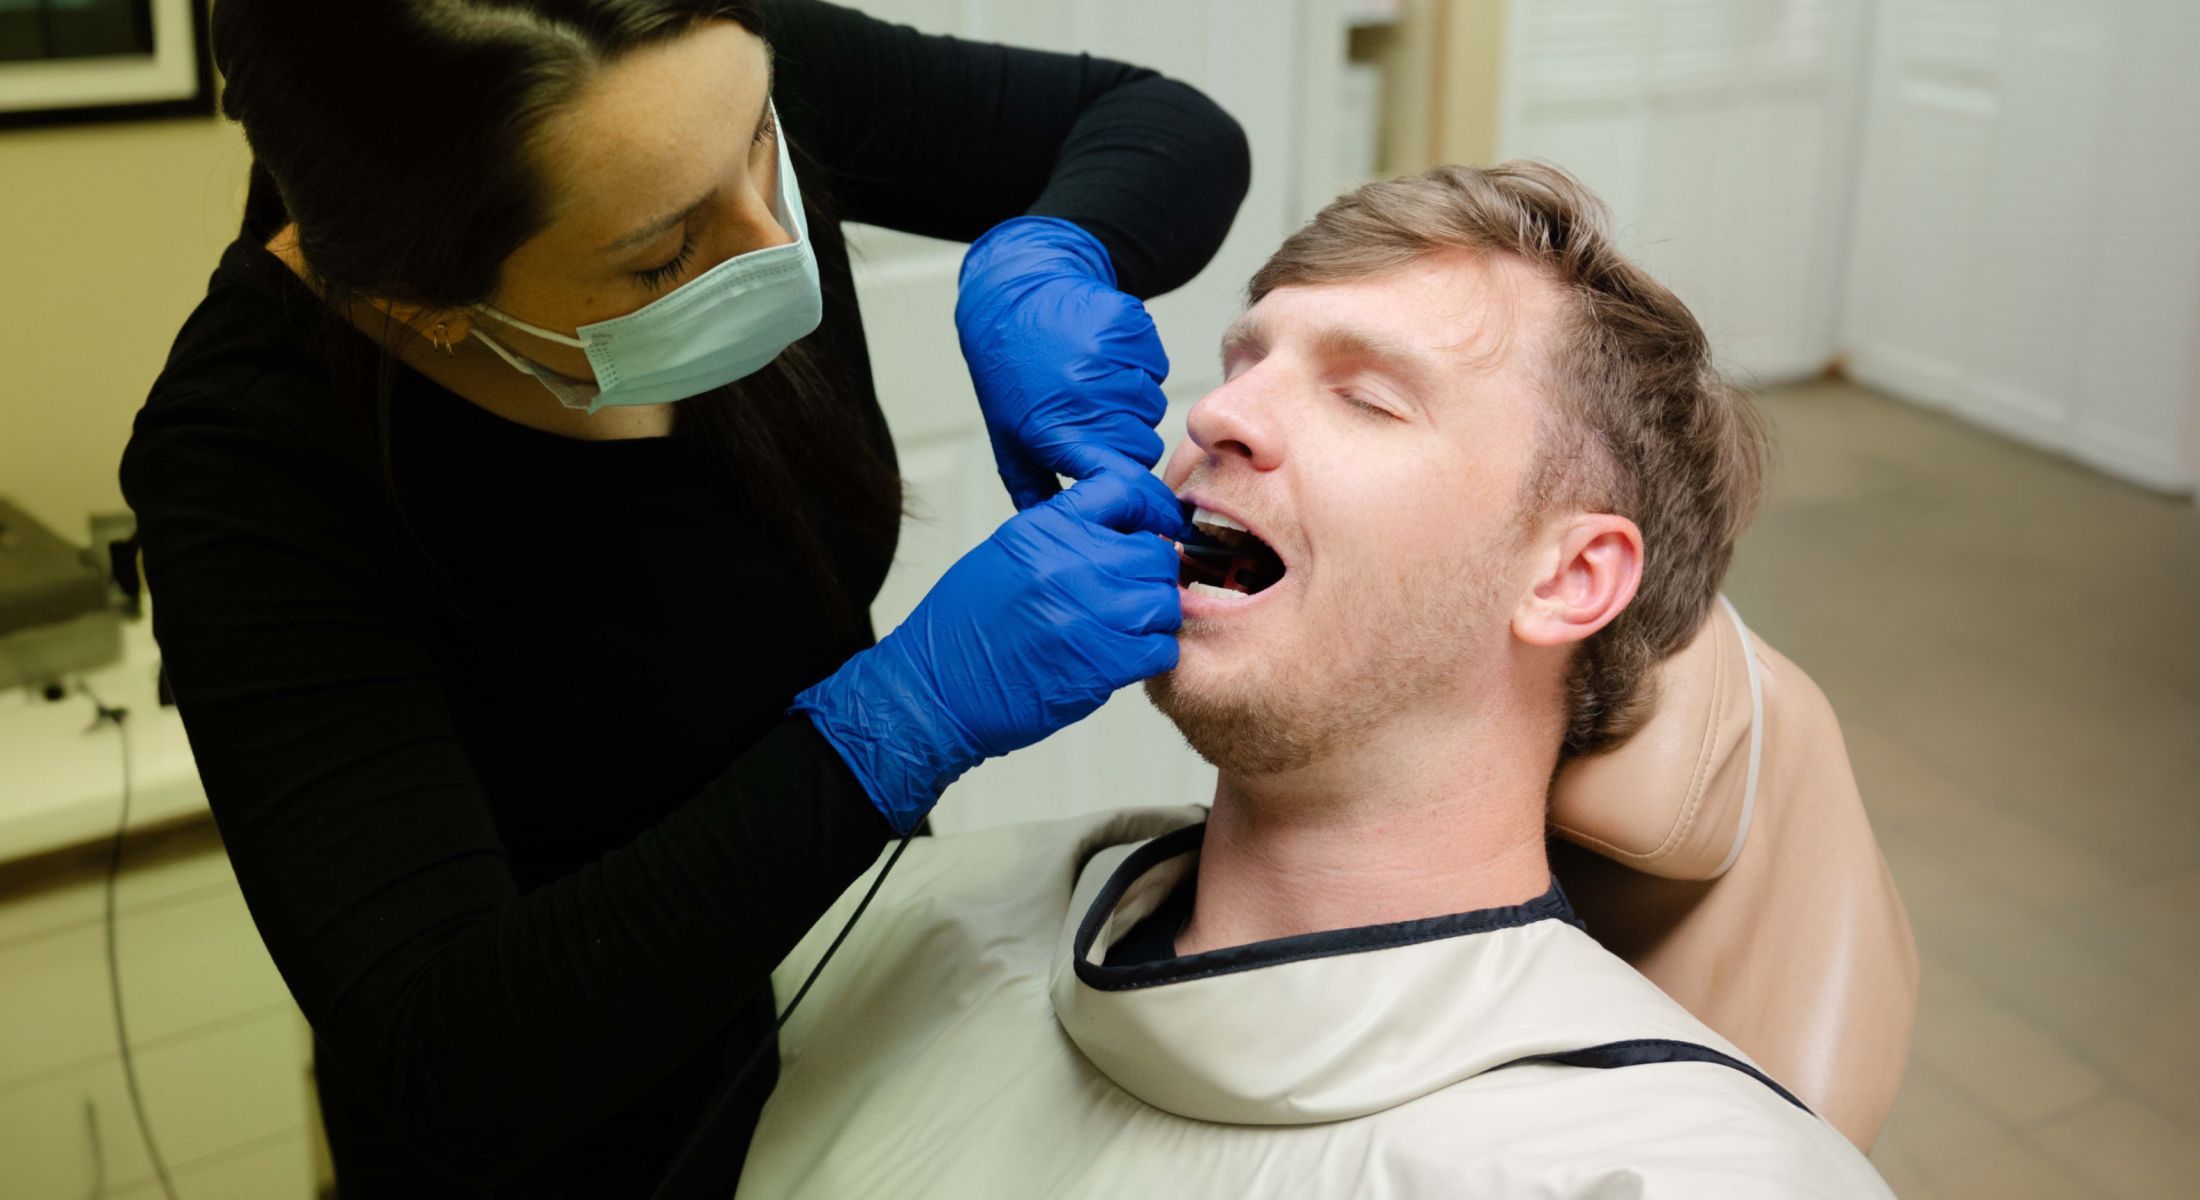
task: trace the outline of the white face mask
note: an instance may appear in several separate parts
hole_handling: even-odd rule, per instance
[[[533,336],[586,351],[597,382],[573,379],[500,345],[477,327],[472,332],[514,368],[535,377],[565,406],[593,413],[607,406],[662,404],[685,399],[744,378],[770,363],[796,341],[814,331],[822,320],[822,296],[817,264],[783,127],[778,137],[777,218],[796,240],[731,258],[630,314],[578,327],[575,337],[522,322],[483,304],[477,310]]]

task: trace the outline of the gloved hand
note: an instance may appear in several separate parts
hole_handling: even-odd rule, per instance
[[[1057,475],[1090,478],[1104,449],[1149,468],[1158,461],[1163,445],[1154,428],[1167,408],[1161,385],[1169,365],[1151,318],[1137,299],[1116,289],[1116,274],[1105,247],[1071,221],[1023,216],[998,225],[973,244],[962,264],[956,319],[962,350],[969,365],[1001,477],[1019,510],[1040,502],[1058,491]]]
[[[1118,687],[1174,668],[1181,620],[1176,555],[1168,538],[1180,536],[1186,523],[1181,507],[1165,484],[1118,455],[1094,457],[1095,474],[1050,500],[1017,514],[949,569],[901,626],[796,698],[791,711],[805,712],[861,780],[875,804],[900,833],[914,828],[948,785],[977,762],[1031,744],[1095,711]]]

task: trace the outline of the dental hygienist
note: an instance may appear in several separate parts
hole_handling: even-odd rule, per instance
[[[770,1035],[769,971],[820,913],[969,766],[1039,740],[1176,660],[1176,501],[1153,476],[1166,359],[1139,300],[1190,279],[1222,241],[1249,177],[1238,127],[1192,88],[1119,63],[930,37],[814,0],[220,0],[210,44],[255,157],[249,210],[140,414],[121,472],[141,528],[160,646],[214,812],[258,927],[316,1034],[316,1081],[343,1196],[646,1195],[733,1065]],[[875,643],[865,612],[892,560],[903,502],[839,225],[846,220],[969,241],[955,315],[1001,473],[1020,512],[948,571],[905,624]],[[772,1080],[757,1071],[733,1103],[742,1143]],[[729,1196],[743,1145],[720,1145]]]

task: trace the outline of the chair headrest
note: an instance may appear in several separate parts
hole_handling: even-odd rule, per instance
[[[1659,665],[1655,678],[1657,697],[1654,715],[1632,738],[1608,753],[1572,760],[1558,773],[1553,785],[1548,824],[1563,838],[1634,869],[1672,879],[1707,880],[1723,874],[1738,856],[1748,834],[1762,753],[1763,687],[1749,635],[1732,605],[1723,596],[1691,643]]]

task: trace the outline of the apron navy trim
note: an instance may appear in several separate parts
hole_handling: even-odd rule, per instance
[[[1151,962],[1110,964],[1089,962],[1090,951],[1102,927],[1133,883],[1160,863],[1197,850],[1204,838],[1204,822],[1170,832],[1139,847],[1118,866],[1093,901],[1073,940],[1073,966],[1079,981],[1099,991],[1117,991],[1182,982],[1306,960],[1378,950],[1522,926],[1548,919],[1581,925],[1555,879],[1546,893],[1524,904],[1400,922],[1299,935]]]
[[[1756,1079],[1789,1103],[1808,1114],[1811,1110],[1800,1099],[1756,1067],[1714,1049],[1694,1043],[1668,1039],[1635,1039],[1598,1045],[1577,1050],[1524,1057],[1503,1064],[1492,1070],[1532,1063],[1548,1063],[1579,1068],[1606,1069],[1675,1062],[1704,1062],[1728,1067]]]

